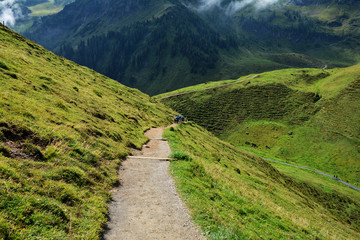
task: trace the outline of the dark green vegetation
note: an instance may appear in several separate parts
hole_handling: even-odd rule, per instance
[[[128,88],[91,70],[57,56],[6,28],[0,27],[0,210],[0,239],[98,239],[107,220],[107,205],[111,197],[109,191],[118,182],[117,169],[122,159],[129,154],[130,147],[139,148],[147,139],[143,136],[143,131],[153,126],[166,125],[172,120],[172,113],[161,104],[155,103],[146,95],[137,90]]]
[[[325,71],[313,69],[295,69],[281,70],[264,73],[254,79],[230,86],[201,91],[173,97],[161,100],[170,107],[211,131],[222,139],[242,148],[270,158],[288,161],[339,176],[339,178],[359,187],[360,169],[360,64],[349,68],[329,70]]]
[[[87,0],[79,0],[66,6],[63,11],[55,15],[44,17],[27,32],[27,36],[55,52],[113,78],[129,86],[135,87],[150,94],[156,94],[173,90],[182,87],[215,80],[236,78],[242,75],[276,69],[294,67],[321,67],[327,65],[331,67],[348,66],[359,62],[359,12],[360,6],[358,1],[307,1],[305,5],[300,1],[282,0],[277,4],[265,9],[256,10],[250,5],[233,15],[227,15],[223,9],[216,7],[204,12],[199,12],[185,5],[192,4],[196,6],[199,1],[163,0],[109,0],[105,1]],[[222,1],[226,4],[230,1]]]
[[[209,239],[329,239],[358,239],[360,235],[360,193],[354,191],[349,197],[342,194],[342,186],[338,186],[331,190],[316,186],[306,181],[300,181],[281,173],[259,157],[220,140],[204,129],[193,123],[182,123],[172,130],[168,129],[164,135],[169,140],[172,150],[185,161],[176,161],[171,163],[171,170],[181,194],[191,211],[196,223],[200,225]]]
[[[60,13],[52,17],[43,18],[44,25],[34,26],[32,32],[26,35],[48,48],[66,57],[112,77],[129,86],[135,87],[149,93],[171,90],[175,87],[181,87],[204,81],[204,74],[210,69],[217,68],[219,59],[219,49],[227,50],[236,45],[230,37],[222,38],[198,16],[179,3],[175,4],[165,0],[161,1],[145,1],[141,0],[135,1],[126,0],[122,1],[78,1],[68,6]],[[78,21],[85,15],[90,17],[86,24]],[[201,76],[200,80],[195,80],[195,76]],[[213,75],[212,80],[218,79]]]

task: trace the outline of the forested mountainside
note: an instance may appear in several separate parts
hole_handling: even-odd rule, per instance
[[[66,6],[63,11],[55,15],[44,17],[28,31],[25,35],[57,53],[111,77],[129,86],[135,87],[151,94],[160,93],[203,82],[224,79],[236,78],[242,75],[274,69],[293,67],[332,67],[353,65],[359,61],[359,3],[355,1],[278,1],[274,4],[261,7],[251,4],[245,5],[241,8],[234,8],[230,1],[213,1],[219,3],[205,7],[199,1],[155,0],[148,1],[140,0],[133,1],[127,0],[118,1],[112,0],[99,1],[91,0],[79,0]]]

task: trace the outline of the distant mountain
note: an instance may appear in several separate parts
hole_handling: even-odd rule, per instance
[[[54,52],[94,69],[129,86],[135,87],[150,94],[156,94],[203,82],[238,77],[245,74],[281,68],[298,67],[348,66],[357,63],[360,58],[359,28],[360,20],[359,16],[360,6],[358,2],[334,0],[330,1],[280,1],[265,8],[257,8],[251,4],[233,12],[229,12],[230,1],[217,1],[220,3],[204,10],[198,1],[162,0],[137,0],[133,1],[127,0],[118,1],[112,0],[97,1],[93,0],[79,0],[66,6],[63,11],[55,15],[44,17],[29,30],[26,35]]]

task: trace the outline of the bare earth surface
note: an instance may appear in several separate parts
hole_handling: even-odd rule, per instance
[[[114,201],[110,205],[110,220],[108,224],[109,229],[104,236],[104,240],[114,240],[175,239],[182,239],[186,240],[205,239],[191,221],[187,209],[181,200],[176,191],[173,180],[169,175],[168,171],[169,161],[161,161],[156,158],[167,158],[171,151],[167,142],[162,139],[162,133],[164,128],[155,128],[149,130],[145,134],[150,140],[147,145],[144,145],[141,151],[134,152],[133,155],[147,158],[140,158],[132,157],[123,162],[122,167],[119,173],[121,186],[113,192]]]

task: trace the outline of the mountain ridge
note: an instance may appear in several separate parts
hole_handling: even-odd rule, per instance
[[[328,2],[329,8],[325,8],[325,4],[317,5],[317,14],[310,7],[294,4],[288,1],[282,1],[268,8],[256,10],[249,6],[230,16],[225,14],[222,9],[215,7],[207,12],[200,12],[184,5],[182,1],[122,1],[115,4],[111,1],[99,2],[91,0],[76,2],[67,6],[63,11],[56,15],[43,18],[43,22],[29,30],[26,36],[43,44],[51,50],[79,63],[84,64],[129,86],[135,87],[152,95],[203,82],[224,79],[235,79],[242,75],[290,67],[342,67],[356,64],[360,58],[354,50],[359,48],[357,24],[357,9],[348,4],[359,4],[353,2],[336,6],[335,1]],[[89,18],[84,12],[88,7],[97,13]],[[118,57],[113,55],[110,46],[115,45]],[[347,15],[341,14],[343,10],[349,11]],[[64,25],[62,18],[70,23]],[[137,38],[131,33],[138,33]],[[177,50],[179,45],[183,49]],[[151,36],[149,41],[146,36]],[[62,28],[72,28],[67,30]]]

